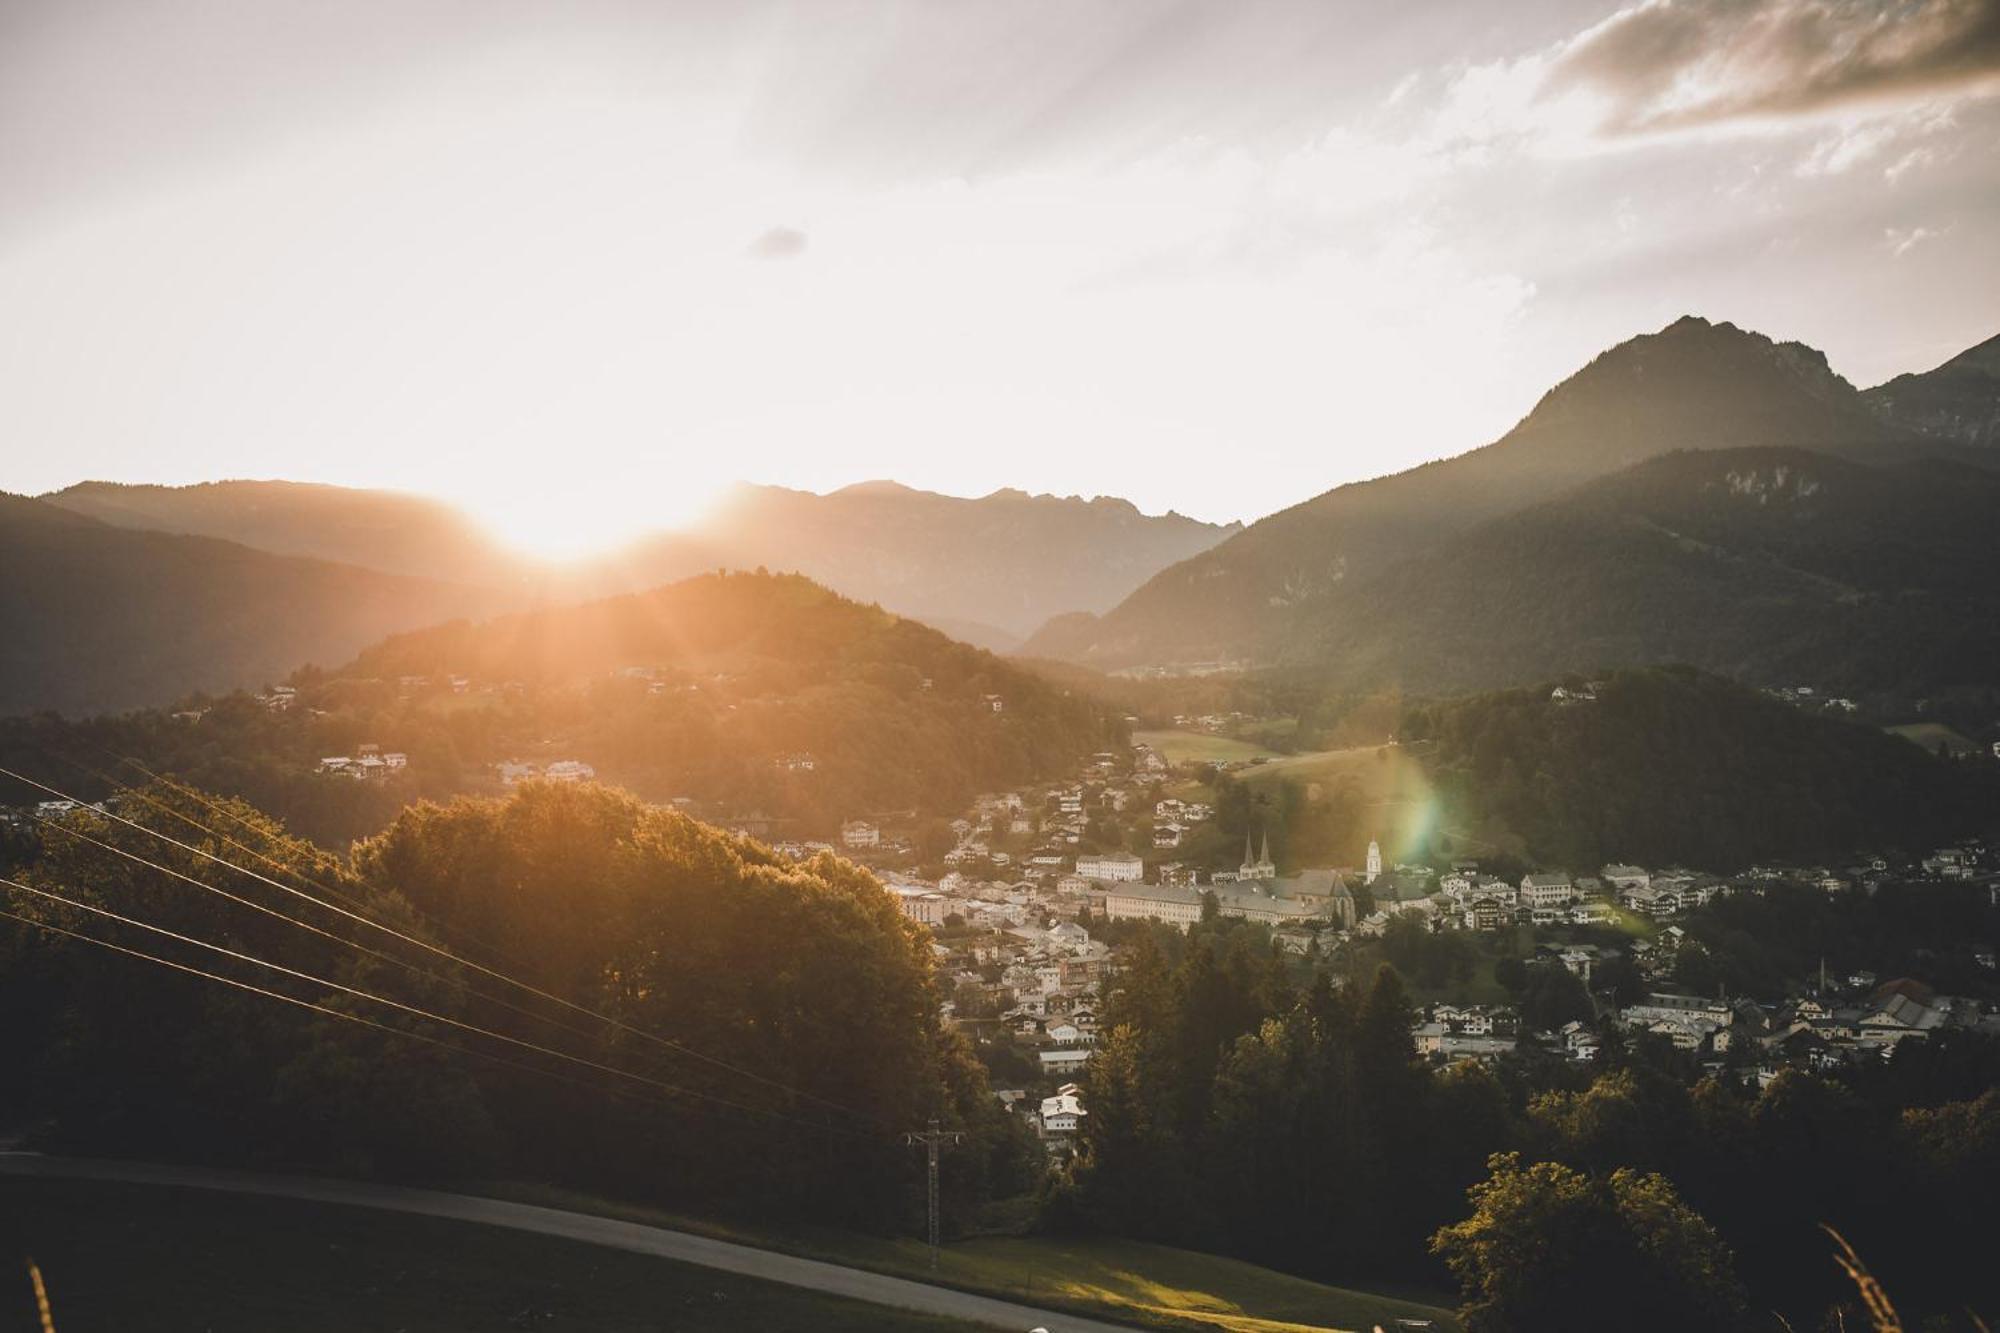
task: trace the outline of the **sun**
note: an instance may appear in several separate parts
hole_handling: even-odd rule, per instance
[[[575,562],[610,553],[650,535],[691,528],[705,518],[722,494],[725,485],[714,481],[693,482],[685,479],[671,484],[589,485],[512,486],[465,500],[466,508],[503,543],[533,558],[552,563]]]

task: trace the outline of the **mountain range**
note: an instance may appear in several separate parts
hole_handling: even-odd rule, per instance
[[[1486,688],[1604,664],[1681,660],[1759,678],[1793,671],[1874,686],[1992,680],[1991,660],[1965,656],[1992,601],[1978,576],[1999,566],[1986,519],[2000,456],[1987,427],[2000,406],[1996,339],[1922,376],[1905,376],[1865,395],[1833,372],[1817,350],[1691,317],[1613,347],[1546,395],[1522,422],[1492,445],[1395,475],[1340,487],[1258,522],[1210,550],[1162,571],[1108,614],[1062,616],[1042,628],[1022,651],[1110,668],[1224,663],[1310,667],[1356,684]],[[1856,631],[1885,656],[1868,668]]]
[[[0,711],[116,709],[279,678],[306,662],[340,662],[382,636],[437,623],[642,591],[720,567],[791,570],[980,646],[1107,669],[1221,664],[1304,669],[1333,684],[1427,690],[1501,687],[1557,672],[1676,659],[1764,684],[1797,679],[1854,691],[1922,691],[1994,682],[1994,465],[2000,462],[2000,337],[1929,370],[1860,392],[1810,347],[1691,317],[1609,349],[1551,391],[1503,438],[1463,455],[1329,491],[1244,528],[1141,513],[1126,501],[1001,492],[966,500],[876,481],[821,495],[769,486],[738,486],[701,521],[587,562],[555,566],[522,556],[448,504],[409,495],[287,482],[231,481],[179,488],[88,482],[36,499],[0,495],[0,550],[20,573],[0,594],[9,639],[0,652]]]
[[[13,633],[0,653],[0,713],[50,708],[72,712],[114,710],[279,679],[303,664],[339,662],[386,635],[459,617],[491,615],[650,589],[716,568],[769,568],[806,573],[847,596],[917,618],[978,646],[1005,650],[1047,617],[1069,608],[1107,609],[1153,573],[1237,530],[1173,515],[1146,516],[1126,501],[999,492],[977,499],[949,497],[887,483],[857,485],[826,495],[759,486],[738,486],[697,526],[647,539],[597,560],[558,566],[511,549],[449,504],[419,496],[281,481],[228,481],[181,487],[85,482],[37,499],[0,495],[0,551],[29,576],[0,591],[0,610]]]
[[[52,504],[118,526],[217,537],[280,554],[311,556],[385,572],[505,589],[542,601],[568,601],[642,590],[713,569],[767,567],[806,574],[846,595],[942,626],[989,647],[1012,647],[1053,614],[1107,609],[1157,571],[1238,531],[1173,514],[1148,516],[1123,499],[1060,497],[1004,489],[974,500],[931,493],[888,482],[861,483],[825,495],[770,486],[738,485],[695,524],[653,535],[596,559],[560,564],[536,560],[508,547],[448,503],[399,493],[277,481],[230,481],[180,487],[85,482],[41,498]]]

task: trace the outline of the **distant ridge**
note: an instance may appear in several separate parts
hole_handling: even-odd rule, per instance
[[[495,590],[399,576],[306,558],[282,556],[213,538],[121,529],[43,501],[0,494],[0,565],[15,573],[0,583],[0,715],[51,709],[73,714],[104,712],[169,701],[195,691],[221,691],[280,680],[305,663],[338,661],[387,634],[460,616],[491,613],[507,600]]]
[[[1226,542],[1159,573],[1109,613],[1095,617],[1067,616],[1042,627],[1021,651],[1112,668],[1202,662],[1272,663],[1296,658],[1366,629],[1342,618],[1367,582],[1478,527],[1654,457],[1684,449],[1803,448],[1870,465],[1943,453],[1962,457],[1956,441],[1939,441],[1885,416],[1809,347],[1690,316],[1609,349],[1546,394],[1520,423],[1494,444],[1391,476],[1342,486],[1252,525]]]
[[[708,517],[685,529],[660,533],[598,559],[567,565],[543,564],[514,551],[452,506],[422,496],[283,481],[231,481],[176,487],[83,483],[43,497],[49,503],[118,527],[224,538],[279,554],[309,556],[381,571],[494,587],[542,599],[569,600],[644,589],[720,567],[799,571],[856,598],[931,622],[982,626],[987,646],[1011,645],[1061,611],[1105,611],[1157,571],[1227,538],[1241,526],[1207,524],[1176,514],[1146,516],[1125,500],[1067,498],[1004,490],[977,499],[946,496],[879,479],[826,494],[747,484],[730,489]]]

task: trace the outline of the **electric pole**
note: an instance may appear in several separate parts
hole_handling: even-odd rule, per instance
[[[927,1130],[906,1132],[906,1143],[926,1146],[928,1161],[928,1237],[930,1248],[930,1266],[934,1271],[938,1268],[941,1239],[939,1175],[940,1148],[944,1143],[958,1143],[964,1136],[961,1132],[940,1130],[938,1118],[931,1118]]]

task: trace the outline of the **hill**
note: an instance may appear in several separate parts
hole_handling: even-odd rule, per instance
[[[1354,587],[1483,523],[1661,454],[1677,450],[1764,447],[1808,448],[1865,462],[1920,455],[1931,443],[1883,417],[1813,349],[1691,317],[1612,348],[1554,389],[1508,435],[1481,449],[1384,478],[1344,486],[1263,520],[1215,548],[1161,572],[1102,618],[1069,617],[1044,627],[1023,651],[1113,666],[1223,661],[1264,662],[1283,656],[1301,624],[1325,640],[1356,628],[1340,616],[1344,595]]]
[[[1615,671],[1595,684],[1595,701],[1558,703],[1550,684],[1412,706],[1404,719],[1402,738],[1428,768],[1448,821],[1505,824],[1539,861],[1583,872],[1612,860],[1732,871],[1761,860],[1793,858],[1816,862],[1871,849],[1920,850],[1977,828],[1991,813],[1991,773],[1948,763],[1880,730],[1804,712],[1733,683],[1684,668]]]
[[[1118,711],[912,621],[845,599],[796,575],[711,574],[643,594],[431,627],[382,640],[342,667],[294,672],[297,706],[275,713],[240,695],[215,701],[191,721],[157,709],[91,720],[0,719],[0,762],[94,799],[107,793],[100,772],[123,757],[256,804],[326,846],[374,833],[412,802],[503,790],[499,767],[575,760],[652,801],[678,800],[717,819],[785,838],[831,838],[845,819],[895,816],[898,826],[931,829],[983,790],[1071,774],[1084,757],[1123,741]],[[318,773],[322,757],[359,755],[364,745],[407,755],[407,766],[367,781]]]
[[[2000,450],[2000,335],[1959,354],[1929,372],[1901,375],[1865,393],[1865,400],[1884,420],[1932,439],[1959,443],[1980,450]]]
[[[1008,489],[970,500],[882,482],[864,483],[824,495],[769,486],[736,486],[710,514],[685,529],[656,534],[600,558],[568,564],[542,563],[511,549],[459,511],[437,500],[391,492],[276,481],[230,481],[183,487],[83,483],[44,497],[50,504],[120,527],[225,538],[274,553],[310,556],[388,572],[517,590],[531,588],[552,601],[637,591],[723,567],[798,571],[841,592],[973,637],[984,646],[1011,647],[1050,616],[1070,610],[1105,611],[1160,569],[1211,546],[1237,530],[1172,514],[1146,516],[1125,500],[1030,495]]]
[[[1685,662],[1760,684],[1802,683],[1844,694],[1924,694],[1939,687],[1990,685],[2000,661],[2000,532],[1990,519],[2000,501],[2000,474],[1934,460],[1879,468],[1790,448],[1668,454],[1474,530],[1329,601],[1330,618],[1301,625],[1285,650],[1293,659],[1321,664],[1335,680],[1429,691],[1489,687],[1615,664]]]
[[[335,712],[403,714],[402,732],[439,745],[450,768],[484,766],[504,760],[583,759],[605,776],[656,799],[687,797],[726,816],[751,812],[788,821],[786,831],[830,834],[841,820],[882,811],[956,812],[978,791],[1068,773],[1082,758],[1122,739],[1123,726],[1106,708],[912,621],[843,598],[797,575],[706,575],[654,591],[506,616],[481,624],[462,622],[393,637],[323,678],[300,678],[301,696]],[[399,732],[384,722],[377,738],[388,745]],[[462,695],[445,685],[453,675],[470,682]]]
[[[396,574],[480,585],[507,585],[535,575],[534,563],[511,551],[453,506],[425,497],[395,492],[283,481],[232,480],[177,487],[86,481],[40,498],[48,503],[116,527],[220,538],[277,554],[304,556]]]
[[[217,539],[121,529],[36,500],[0,494],[0,563],[12,573],[0,585],[0,621],[8,630],[0,649],[0,715],[45,709],[76,713],[112,711],[162,702],[197,691],[218,691],[280,679],[303,663],[337,661],[391,632],[492,609],[499,600],[491,591],[268,553]]]

